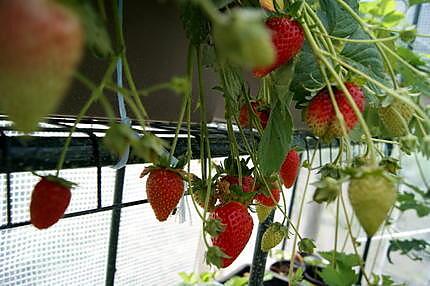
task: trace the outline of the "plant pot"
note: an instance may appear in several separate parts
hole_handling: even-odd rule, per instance
[[[283,284],[272,284],[274,285],[289,285],[288,282],[288,276],[290,265],[290,260],[282,260],[272,264],[270,267],[270,270],[275,278],[281,281],[282,281]],[[295,262],[293,267],[293,271],[294,273],[298,270],[296,269],[302,268],[304,271],[304,265],[298,262]]]
[[[251,269],[251,265],[247,264],[246,264],[235,270],[231,273],[225,277],[218,279],[218,282],[223,283],[227,282],[227,281],[236,276],[243,277],[245,274],[250,273]]]
[[[317,286],[325,286],[328,284],[325,284],[319,274],[323,269],[323,267],[319,266],[310,265],[306,265],[305,267],[304,278],[306,280]]]

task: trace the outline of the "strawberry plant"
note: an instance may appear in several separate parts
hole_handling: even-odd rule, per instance
[[[97,1],[97,6],[85,1],[69,0],[0,1],[0,109],[9,116],[19,131],[33,132],[41,118],[55,111],[73,77],[88,88],[91,94],[78,115],[58,161],[55,179],[43,179],[35,188],[31,209],[34,226],[41,228],[49,227],[62,216],[70,198],[63,184],[55,189],[63,189],[61,202],[50,217],[43,217],[43,213],[50,208],[60,192],[51,192],[53,181],[58,181],[74,129],[93,104],[100,103],[111,125],[104,137],[104,146],[119,157],[131,147],[133,154],[152,164],[141,175],[148,175],[146,189],[148,200],[158,220],[165,221],[172,213],[187,190],[202,222],[207,264],[222,268],[230,266],[248,243],[254,223],[250,212],[256,210],[260,222],[270,224],[257,248],[267,252],[288,236],[292,235],[292,262],[297,250],[310,253],[319,247],[299,233],[306,196],[311,184],[317,188],[312,199],[318,203],[336,203],[336,231],[333,251],[321,253],[330,263],[320,275],[328,285],[353,285],[359,278],[355,269],[360,268],[368,285],[391,280],[367,273],[351,228],[346,199],[347,195],[354,213],[369,238],[389,227],[389,221],[394,209],[402,211],[413,210],[420,216],[429,215],[428,190],[422,191],[405,181],[399,173],[396,158],[386,156],[378,143],[392,144],[403,153],[430,156],[430,112],[424,101],[430,96],[430,66],[423,56],[407,48],[416,37],[428,37],[406,24],[404,15],[396,10],[392,0],[380,0],[360,3],[356,0],[283,1],[177,0],[184,31],[189,41],[185,74],[154,86],[137,86],[129,62],[119,8],[114,0],[110,9],[106,9],[104,1]],[[217,74],[220,83],[213,88],[224,97],[225,124],[229,139],[230,154],[220,167],[212,163],[211,138],[207,128],[205,83],[201,74],[206,67]],[[146,127],[149,119],[142,97],[163,89],[174,91],[182,98],[175,135],[170,145],[153,135]],[[293,138],[294,128],[291,111],[301,113],[303,122],[318,141],[303,163]],[[109,62],[101,82],[94,82],[77,70],[84,43],[96,58]],[[289,188],[294,185],[301,167],[306,172],[297,220],[293,222],[288,215],[284,187]],[[109,100],[112,91],[122,95],[133,119],[142,129],[141,135],[124,122],[119,123]],[[316,182],[310,182],[318,147],[336,141],[339,145],[337,156],[328,164],[319,167],[320,179]],[[345,217],[354,254],[341,253],[338,242],[339,216]],[[192,154],[191,113],[195,108],[200,111],[199,154]],[[176,148],[180,128],[187,128],[187,151],[177,155]],[[113,73],[119,62],[124,72],[124,84],[114,83]],[[191,174],[190,160],[200,155],[201,173]],[[396,242],[410,250],[425,250],[427,244],[415,241],[411,244]],[[289,277],[292,284],[297,284],[302,278],[301,274],[294,274],[291,262]],[[275,210],[283,214],[280,221],[270,222],[270,214]],[[353,144],[365,146],[358,154],[351,152]],[[399,191],[399,186],[409,187],[413,193]],[[193,106],[193,91],[198,95],[197,107]],[[393,245],[389,250],[409,252]],[[108,26],[114,26],[114,33],[109,34]],[[422,1],[408,1],[412,6]]]

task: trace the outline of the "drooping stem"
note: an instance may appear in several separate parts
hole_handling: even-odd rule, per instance
[[[345,218],[347,223],[348,233],[351,239],[352,244],[355,255],[358,255],[356,256],[360,257],[360,268],[362,271],[364,277],[368,284],[370,284],[370,281],[368,276],[364,268],[364,263],[358,251],[356,244],[355,238],[353,237],[352,230],[349,220],[349,217],[347,212],[345,203],[343,197],[342,193],[341,192],[339,196],[340,198]]]
[[[68,148],[71,142],[72,136],[76,129],[76,128],[80,121],[86,113],[93,103],[95,101],[101,96],[105,84],[111,77],[113,73],[116,62],[115,58],[110,64],[107,69],[103,78],[98,87],[94,89],[91,93],[90,97],[84,105],[77,116],[73,125],[66,140],[59,158],[56,169],[56,176],[59,176],[59,173],[63,166]]]
[[[173,141],[172,144],[169,156],[169,162],[171,162],[171,160],[174,154],[176,147],[180,130],[182,128],[182,124],[183,120],[186,110],[187,106],[190,104],[190,100],[192,93],[192,86],[191,81],[192,83],[193,61],[193,55],[194,49],[192,45],[190,44],[189,46],[187,60],[187,71],[188,87],[185,93],[181,95],[183,96],[183,101],[182,103],[179,117],[176,130],[175,131],[175,136]]]
[[[311,168],[310,168],[309,168],[305,183],[304,190],[302,196],[302,198],[300,204],[299,212],[296,224],[297,230],[295,236],[294,236],[292,253],[290,261],[290,265],[288,277],[289,281],[291,281],[293,273],[294,260],[295,256],[297,240],[298,236],[298,231],[300,227],[301,219],[302,215],[306,196],[309,185],[310,178],[312,173]],[[310,167],[312,166],[318,150],[318,147],[319,143],[317,143],[314,150],[310,161],[309,166]]]

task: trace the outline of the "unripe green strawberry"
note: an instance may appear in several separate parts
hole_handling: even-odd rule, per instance
[[[265,221],[270,214],[274,208],[274,207],[265,206],[261,204],[257,203],[256,208],[256,210],[259,222],[262,223]]]
[[[361,167],[358,171],[356,176],[351,179],[348,190],[349,198],[354,211],[361,225],[369,237],[373,236],[386,218],[390,209],[394,204],[397,195],[395,185],[386,172],[380,167],[377,168]]]
[[[269,226],[263,235],[261,243],[261,250],[265,252],[267,252],[281,242],[287,234],[287,230],[286,229],[283,225],[278,222],[275,222]]]
[[[78,17],[66,8],[54,1],[35,0],[0,1],[0,109],[7,114],[14,123],[17,129],[24,132],[30,132],[35,130],[38,122],[42,117],[54,112],[64,95],[70,83],[72,75],[82,55],[83,41],[83,34],[81,25]]]
[[[388,107],[379,108],[378,113],[381,120],[383,124],[391,136],[397,137],[405,135],[409,132],[407,126],[412,118],[414,111],[413,107],[399,100],[395,99]]]

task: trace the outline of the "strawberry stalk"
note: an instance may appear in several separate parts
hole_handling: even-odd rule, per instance
[[[88,110],[95,101],[100,98],[104,98],[102,92],[106,83],[110,78],[115,68],[116,60],[114,59],[109,65],[101,82],[98,87],[92,90],[90,97],[84,105],[80,111],[71,129],[63,147],[60,157],[57,163],[56,172],[56,176],[59,176],[59,173],[63,166],[66,154],[69,146],[71,142],[72,136],[75,131],[77,126]]]
[[[365,134],[368,147],[369,145],[370,154],[372,162],[376,163],[376,157],[374,148],[373,143],[371,139],[372,137],[368,127],[357,105],[348,90],[339,76],[335,70],[327,59],[321,52],[322,51],[319,47],[308,26],[305,21],[302,25],[305,35],[315,55],[328,70],[335,80],[337,84],[344,93],[349,103],[357,117],[359,122],[362,127]],[[338,58],[327,52],[335,61]]]
[[[352,229],[349,218],[344,200],[342,193],[339,194],[345,218],[347,225],[348,233],[350,237],[354,252],[359,258],[360,256],[360,268],[367,283],[370,284],[370,281],[368,276],[364,268],[364,263],[359,253],[357,248],[355,239],[352,233]]]
[[[211,186],[212,168],[212,160],[211,156],[210,143],[208,135],[206,113],[206,105],[202,73],[201,48],[200,46],[196,48],[196,53],[197,65],[198,77],[199,97],[200,105],[201,127],[201,132],[202,138],[200,148],[200,157],[202,164],[202,180],[206,182],[207,187],[203,215],[203,236],[206,247],[210,247],[209,243],[208,243],[205,231],[207,223],[207,211],[212,190]]]
[[[311,173],[311,168],[314,162],[318,148],[319,144],[319,141],[313,152],[309,165],[308,173],[306,179],[299,210],[298,218],[297,219],[296,225],[297,231],[300,227],[301,219],[303,211],[304,203],[306,196],[307,190],[308,190]],[[296,247],[298,236],[298,232],[296,232],[294,237],[293,244],[292,254],[290,260],[292,262],[294,262],[295,257]],[[290,265],[288,277],[289,281],[292,281],[293,273],[293,269],[294,263],[290,263]]]

